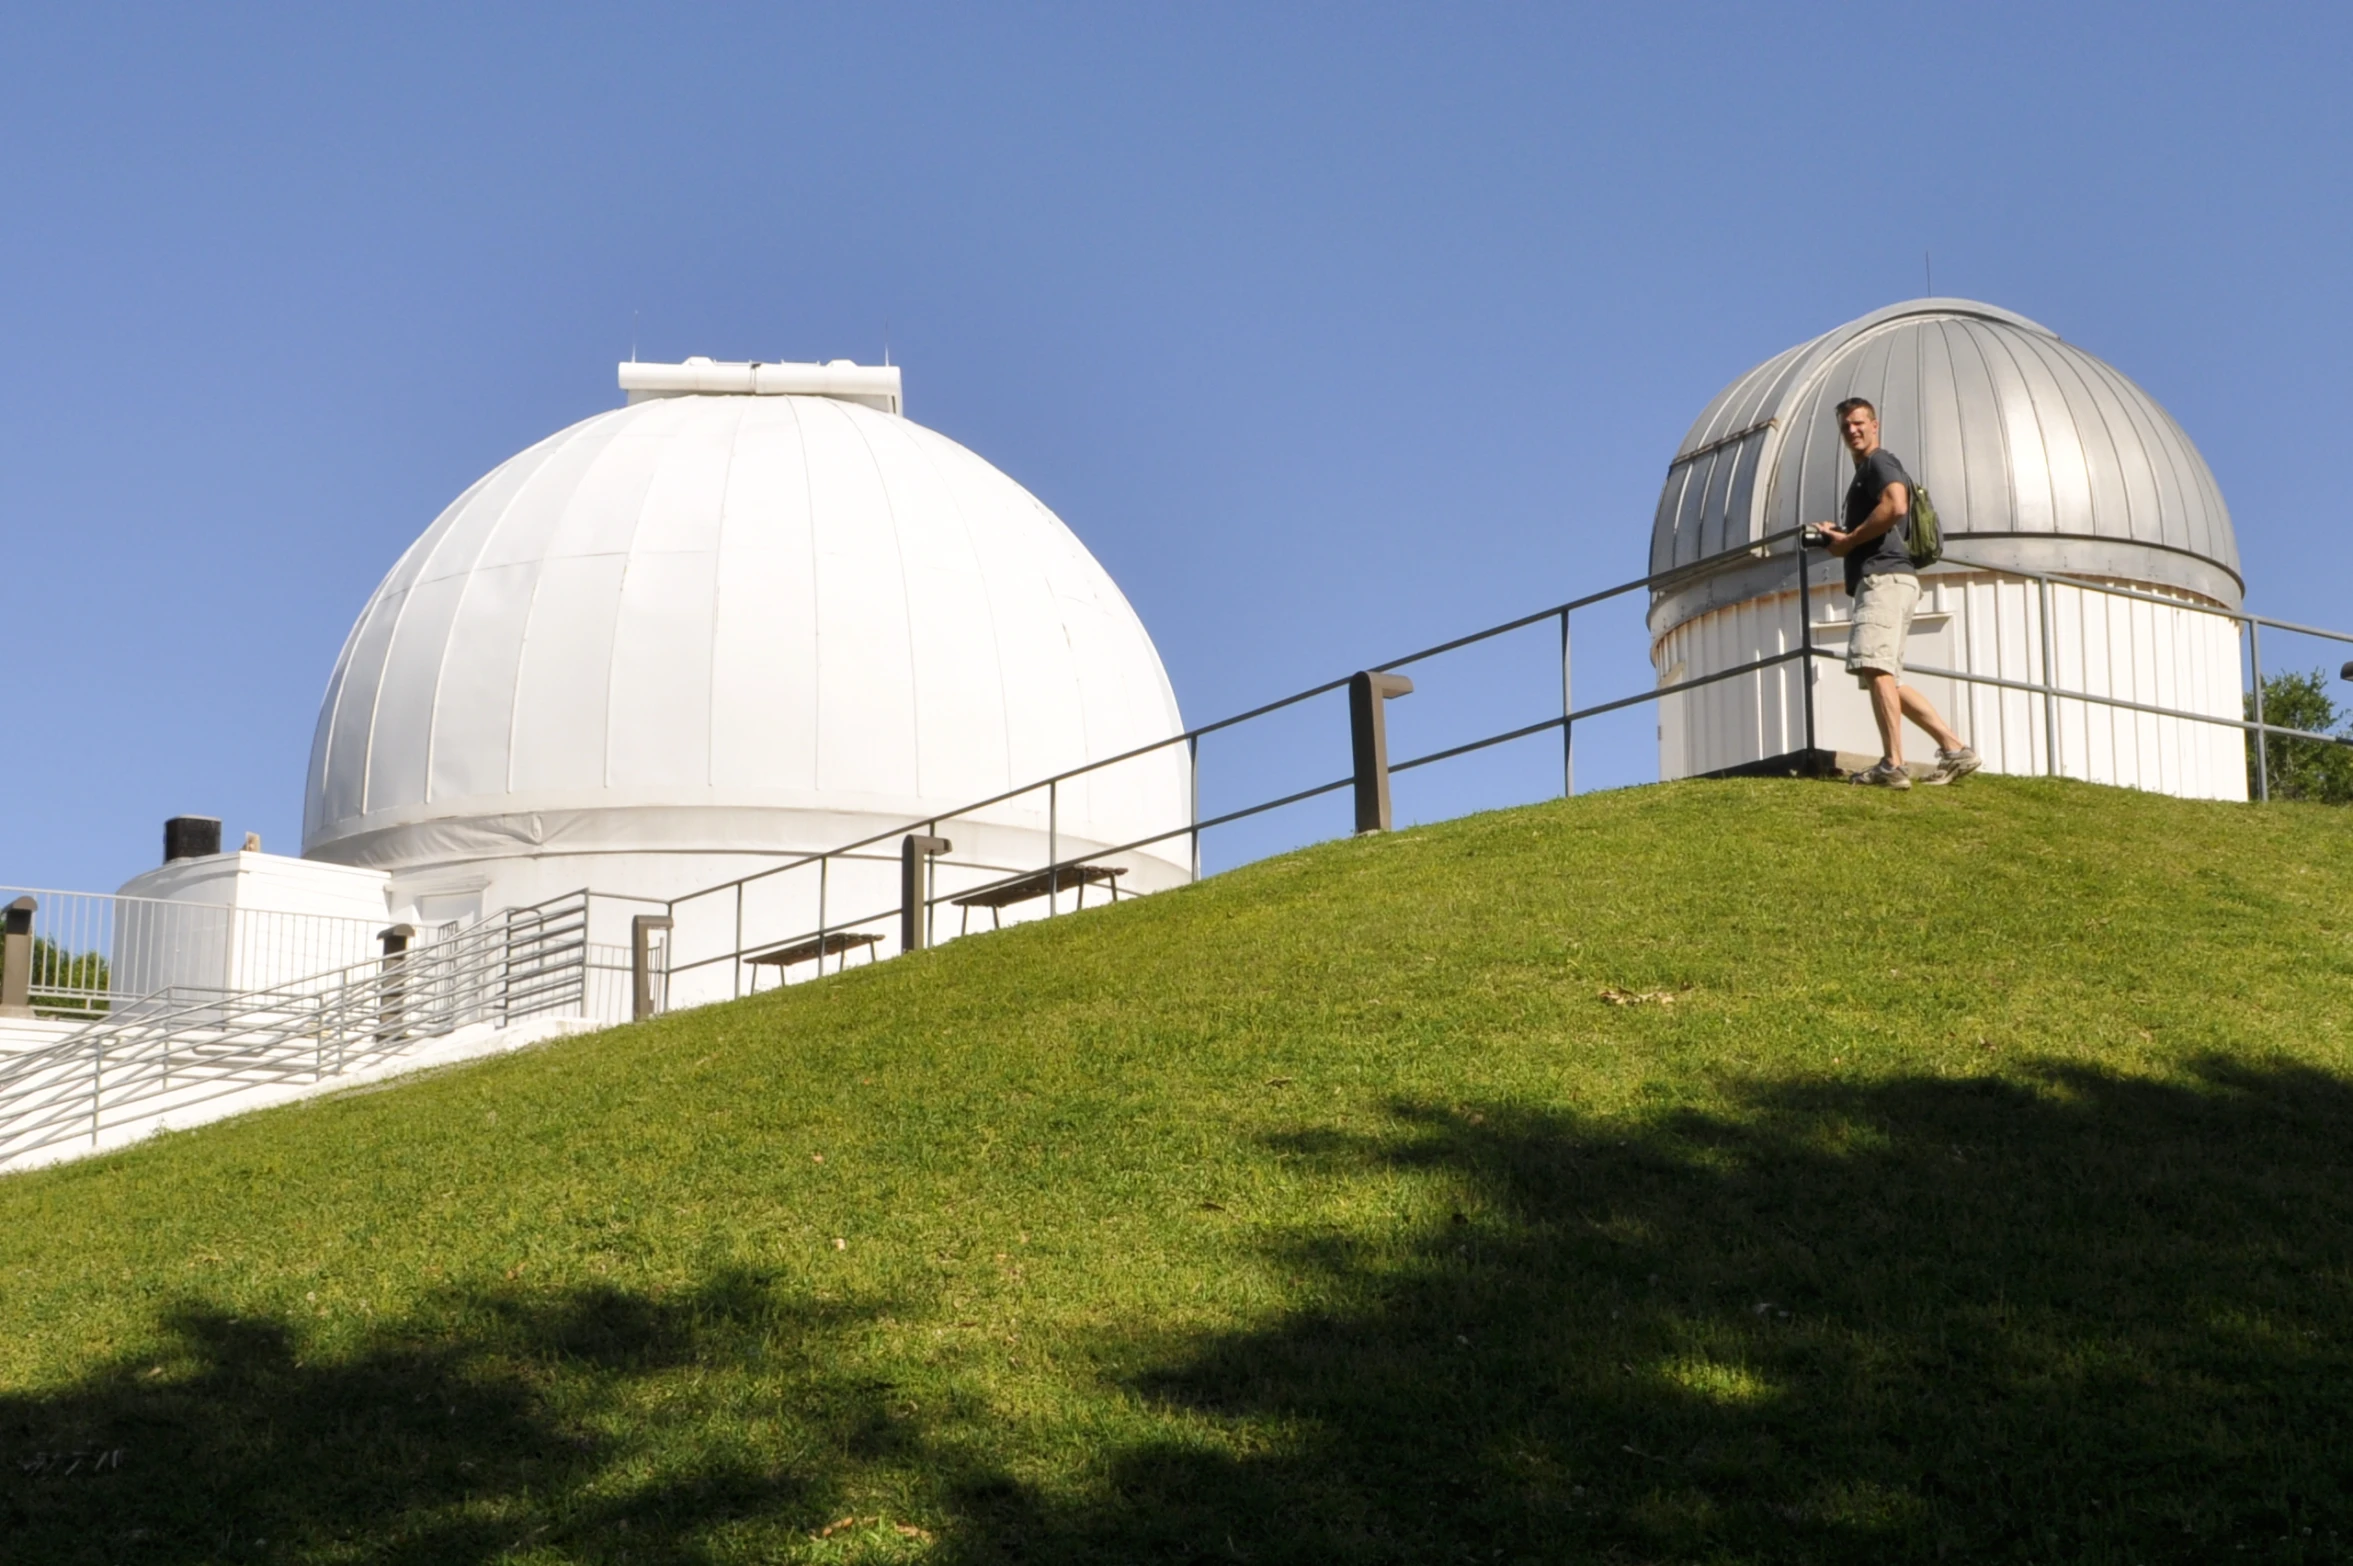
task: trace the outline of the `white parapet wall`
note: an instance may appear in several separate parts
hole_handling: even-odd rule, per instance
[[[1990,572],[1935,572],[1926,577],[1907,651],[1907,663],[2087,693],[2228,720],[2242,716],[2243,692],[2238,624],[2176,589],[2120,581],[2117,586],[2176,600],[2161,604],[2065,584],[2050,585],[2049,637],[2054,678],[2046,679],[2040,583]],[[2193,798],[2244,800],[2247,794],[2244,739],[2235,727],[1927,675],[1908,672],[1906,682],[1920,688],[1996,773],[2064,776]],[[1793,755],[1806,747],[1800,678],[1794,663],[1662,699],[1659,730],[1661,778],[1700,776]],[[1788,590],[1731,604],[1685,621],[1655,640],[1652,655],[1662,688],[1798,647],[1797,593]],[[1815,749],[1870,757],[1881,749],[1867,697],[1839,660],[1823,659],[1816,678]],[[1811,593],[1814,643],[1844,660],[1852,603],[1840,590]],[[1927,737],[1908,728],[1907,757],[1928,755]]]

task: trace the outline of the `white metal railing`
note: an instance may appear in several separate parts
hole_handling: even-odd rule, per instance
[[[76,1142],[96,1145],[108,1132],[258,1087],[316,1083],[398,1057],[473,1024],[503,1025],[528,1015],[582,1015],[588,996],[587,896],[584,892],[496,915],[415,948],[269,988],[196,1000],[148,999],[95,1020],[56,1044],[0,1058],[0,1167],[28,1154]]]
[[[363,918],[285,913],[129,896],[0,886],[0,904],[28,896],[32,901],[29,1000],[37,1014],[70,1019],[104,1014],[128,1001],[155,998],[211,998],[284,986],[307,976],[328,974],[366,960],[373,953],[382,921]]]

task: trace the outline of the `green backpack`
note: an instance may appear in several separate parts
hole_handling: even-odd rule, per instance
[[[1914,569],[1925,569],[1942,559],[1942,533],[1937,513],[1925,486],[1916,482],[1911,486],[1907,532],[1907,552]]]

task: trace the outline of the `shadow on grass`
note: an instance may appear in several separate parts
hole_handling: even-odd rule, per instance
[[[2026,1085],[1948,1079],[1758,1085],[1734,1114],[1672,1118],[1645,1130],[1500,1107],[1399,1105],[1394,1135],[1299,1134],[1278,1150],[1349,1177],[1437,1182],[1457,1209],[1405,1234],[1294,1233],[1280,1257],[1315,1306],[1217,1339],[1137,1332],[1095,1345],[1129,1393],[1186,1417],[1161,1439],[1097,1453],[1091,1475],[1072,1469],[1079,1429],[1000,1428],[1070,1482],[1033,1488],[969,1412],[952,1427],[844,1368],[864,1316],[787,1303],[758,1279],[727,1278],[669,1300],[606,1291],[448,1302],[445,1319],[375,1334],[358,1350],[306,1363],[293,1326],[187,1309],[171,1323],[178,1345],[51,1396],[0,1402],[7,1454],[131,1450],[136,1465],[99,1473],[10,1472],[0,1531],[39,1560],[692,1561],[904,1554],[945,1561],[2326,1560],[2353,1554],[2353,1089],[2315,1071],[2217,1065],[2176,1084],[2055,1070]],[[811,1542],[825,1519],[884,1490],[937,1536]],[[667,1400],[698,1379],[734,1379],[736,1401],[682,1426]],[[747,1431],[772,1414],[790,1436]]]
[[[165,1318],[167,1348],[141,1355],[60,1396],[0,1400],[0,1438],[13,1469],[0,1515],[0,1558],[12,1560],[189,1562],[341,1559],[441,1565],[506,1559],[698,1561],[734,1519],[823,1516],[842,1473],[899,1456],[903,1435],[883,1404],[888,1386],[832,1372],[825,1352],[862,1314],[780,1304],[761,1279],[730,1275],[684,1296],[661,1298],[613,1289],[443,1298],[425,1318],[371,1334],[359,1350],[306,1356],[294,1325],[184,1305]],[[757,1445],[698,1430],[681,1447],[674,1402],[700,1372],[736,1373],[762,1366],[790,1388],[791,1419],[835,1456],[833,1462],[781,1466],[752,1457]]]
[[[1399,1106],[1403,1138],[1297,1137],[1291,1150],[1337,1168],[1435,1171],[1461,1196],[1459,1212],[1399,1245],[1300,1234],[1286,1260],[1335,1302],[1260,1331],[1152,1346],[1145,1395],[1266,1431],[1266,1454],[1235,1458],[1172,1445],[1120,1454],[1114,1483],[1088,1507],[1013,1515],[962,1533],[974,1558],[1333,1560],[2347,1560],[2353,1550],[2353,1089],[2320,1072],[2216,1064],[2175,1084],[2053,1069],[2028,1086],[1946,1079],[1760,1085],[1735,1117],[1676,1117],[1645,1133],[1500,1108]]]

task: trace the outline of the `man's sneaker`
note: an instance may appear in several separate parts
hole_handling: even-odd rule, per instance
[[[1903,767],[1884,759],[1869,769],[1855,774],[1848,781],[1858,785],[1882,787],[1899,790],[1909,790],[1913,785],[1911,777]]]
[[[1980,756],[1972,747],[1965,746],[1955,751],[1938,750],[1938,763],[1933,773],[1923,781],[1932,786],[1950,784],[1978,770],[1982,764]]]

